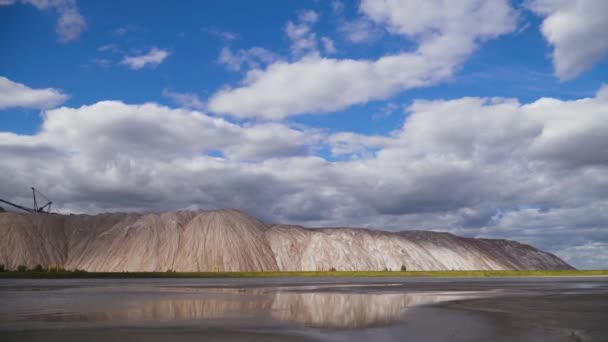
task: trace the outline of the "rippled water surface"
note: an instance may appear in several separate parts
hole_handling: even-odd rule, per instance
[[[360,278],[270,278],[266,279],[142,279],[0,280],[0,339],[5,340],[57,340],[65,341],[96,340],[130,341],[134,339],[183,341],[218,340],[286,340],[371,341],[420,341],[551,340],[577,341],[597,339],[603,332],[600,322],[607,318],[602,309],[608,299],[608,280],[603,278],[448,279]],[[590,324],[597,320],[597,329],[579,324],[558,324],[563,308],[574,312],[578,309],[592,315],[585,320]],[[534,316],[523,320],[518,319],[518,310]],[[553,309],[556,317],[546,314]]]

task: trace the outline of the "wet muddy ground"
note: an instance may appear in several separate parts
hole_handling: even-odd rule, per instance
[[[608,341],[608,277],[574,277],[570,278],[270,278],[222,279],[0,279],[0,341],[131,341],[138,339],[149,341],[280,341],[287,340],[334,341]]]

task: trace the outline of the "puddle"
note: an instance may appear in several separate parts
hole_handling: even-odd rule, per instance
[[[23,298],[17,303],[9,301],[10,313],[0,309],[2,320],[22,323],[41,322],[115,322],[196,321],[234,319],[261,319],[292,323],[313,327],[339,329],[353,329],[391,325],[402,323],[411,307],[463,299],[476,298],[492,295],[495,291],[429,292],[391,292],[390,287],[383,291],[363,291],[361,286],[341,286],[313,286],[299,287],[292,289],[285,287],[253,288],[192,288],[156,287],[124,288],[116,287],[88,288],[69,291],[65,290],[41,296],[39,291],[29,293],[36,298]]]

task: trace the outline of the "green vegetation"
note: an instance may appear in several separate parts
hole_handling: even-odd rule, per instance
[[[66,272],[67,270],[63,268],[56,265],[49,265],[47,268],[47,272]]]
[[[267,277],[522,277],[545,276],[608,276],[608,270],[556,270],[534,271],[320,271],[298,272],[87,272],[79,270],[60,272],[33,272],[24,270],[14,272],[0,272],[0,278],[224,278]]]
[[[401,271],[407,271],[407,269],[405,265],[402,265],[401,267]]]
[[[0,264],[0,272],[5,272],[5,265],[4,264]]]

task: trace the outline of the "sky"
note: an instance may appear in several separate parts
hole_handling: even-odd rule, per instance
[[[31,185],[47,195],[61,213],[142,212],[228,208],[240,209],[266,222],[294,223],[309,226],[360,226],[394,231],[416,229],[444,231],[468,237],[512,239],[550,251],[579,268],[608,268],[608,0],[479,0],[243,1],[144,1],[0,0],[0,197],[29,206]]]

